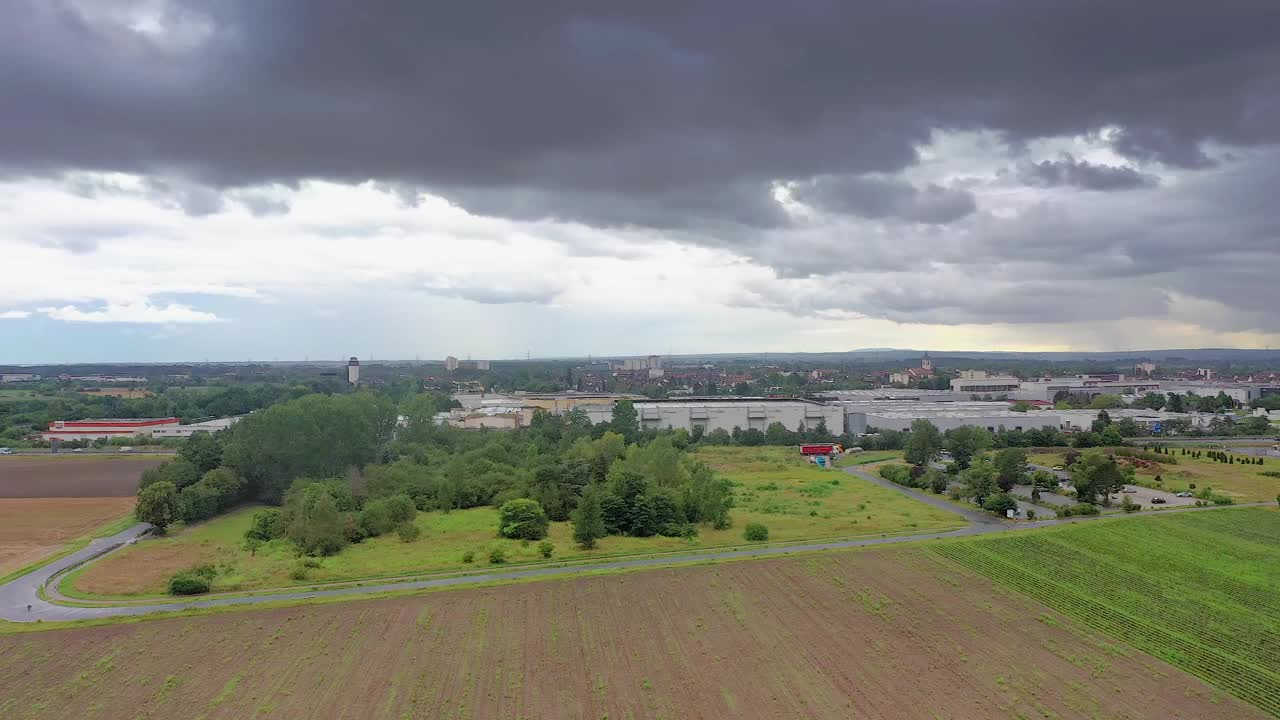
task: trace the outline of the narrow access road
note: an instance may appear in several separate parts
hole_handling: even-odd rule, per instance
[[[300,600],[399,591],[434,589],[488,582],[577,575],[599,570],[634,569],[703,561],[776,556],[802,552],[897,544],[913,541],[978,535],[1092,520],[1103,516],[1077,517],[1032,522],[1012,523],[979,510],[957,507],[934,496],[901,486],[851,467],[843,471],[872,483],[907,495],[922,502],[964,517],[971,522],[970,526],[952,531],[721,551],[712,550],[676,555],[570,566],[534,568],[323,590],[281,592],[248,596],[129,605],[77,607],[52,603],[40,597],[40,589],[63,572],[96,559],[135,540],[151,528],[145,524],[140,524],[114,536],[94,542],[91,546],[14,580],[0,587],[0,619],[17,622],[68,621],[142,615],[191,609],[248,605],[285,600]],[[1219,510],[1237,505],[1162,511],[1160,514]],[[1148,517],[1150,512],[1105,516],[1111,518]]]

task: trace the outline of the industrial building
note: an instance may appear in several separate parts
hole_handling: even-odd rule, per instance
[[[1248,383],[1185,381],[1160,381],[1160,392],[1184,394],[1193,393],[1200,396],[1217,396],[1220,392],[1225,394],[1238,404],[1246,406],[1251,402],[1273,394],[1280,393],[1280,385]]]
[[[961,370],[958,377],[950,381],[952,391],[982,394],[1006,394],[1019,390],[1022,381],[1018,377],[990,375],[984,371],[978,370]]]
[[[185,438],[199,432],[217,432],[227,428],[239,421],[242,415],[186,425],[180,424],[179,418],[88,419],[73,421],[55,421],[50,423],[48,431],[40,434],[44,441],[62,441],[107,439],[124,437],[145,436],[156,438]]]
[[[0,373],[0,383],[32,382],[40,380],[41,376],[37,374],[27,373]]]
[[[200,432],[214,433],[229,428],[245,416],[234,416],[197,423],[182,425],[167,425],[154,427],[151,432],[152,437],[159,438],[186,438]]]
[[[789,430],[797,430],[802,426],[810,429],[824,423],[832,433],[840,433],[844,423],[844,411],[839,405],[803,399],[754,397],[693,397],[655,401],[634,402],[641,429],[682,428],[692,431],[695,426],[701,426],[706,433],[720,428],[731,432],[734,428],[766,430],[771,423],[779,422]]]
[[[176,427],[181,423],[178,417],[168,418],[88,419],[74,421],[50,421],[48,431],[41,434],[45,441],[60,440],[65,441],[106,439],[142,435],[151,436],[156,428]]]
[[[1159,392],[1162,384],[1158,381],[1130,379],[1126,380],[1123,376],[1101,376],[1079,375],[1080,376],[1040,378],[1021,382],[1017,391],[1009,396],[1013,399],[1046,402],[1052,402],[1057,394],[1064,391],[1075,396],[1094,397],[1104,394],[1127,395],[1140,395],[1150,392]]]

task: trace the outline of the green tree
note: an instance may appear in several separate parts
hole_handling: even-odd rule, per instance
[[[764,542],[769,540],[769,531],[766,525],[758,523],[749,523],[745,526],[743,536],[746,541],[753,542]]]
[[[534,500],[522,498],[505,502],[500,509],[499,534],[503,537],[515,539],[538,540],[545,538],[549,528],[549,519],[541,506]]]
[[[1101,434],[1108,427],[1113,423],[1110,416],[1105,409],[1102,409],[1093,421],[1091,427],[1092,432]]]
[[[1011,495],[1007,493],[1002,492],[989,495],[982,504],[983,509],[1002,516],[1006,515],[1008,510],[1018,510],[1018,505],[1017,500]]]
[[[286,534],[305,555],[331,555],[340,551],[347,541],[344,532],[346,517],[339,511],[332,495],[323,483],[313,483],[303,487],[300,492],[292,493],[286,512],[287,517]]]
[[[164,534],[168,526],[179,519],[181,510],[177,489],[170,481],[159,481],[145,487],[139,492],[135,509],[135,517],[141,522],[149,523],[155,527],[158,534]]]
[[[1078,500],[1083,503],[1095,504],[1100,496],[1104,505],[1109,505],[1111,495],[1120,491],[1127,480],[1131,480],[1133,471],[1132,466],[1121,469],[1114,457],[1104,455],[1097,451],[1086,454],[1071,467],[1072,484],[1075,488]]]
[[[429,394],[424,393],[411,396],[401,403],[400,412],[404,418],[404,427],[398,435],[402,439],[411,442],[427,442],[435,435],[437,428],[435,421],[435,414],[440,411],[433,396]]]
[[[195,466],[197,473],[201,476],[221,465],[223,450],[223,433],[197,432],[190,436],[183,444],[177,453],[180,457],[190,462]]]
[[[971,425],[965,425],[947,431],[945,435],[946,439],[946,447],[951,453],[958,469],[963,470],[968,468],[976,454],[991,447],[992,443],[991,434],[983,428]]]
[[[990,457],[984,456],[975,460],[963,474],[964,486],[964,495],[972,499],[977,505],[982,505],[988,497],[998,492],[997,471]]]
[[[785,425],[780,422],[773,422],[768,425],[765,432],[765,442],[769,445],[781,446],[795,444],[797,441],[796,434],[789,430]]]
[[[621,399],[615,405],[612,418],[609,424],[609,430],[620,435],[628,442],[633,442],[639,431],[638,414],[631,400],[627,399]]]
[[[937,457],[943,445],[943,437],[935,425],[927,419],[921,418],[912,421],[910,434],[905,446],[904,459],[909,463],[920,466],[926,465]]]
[[[1184,404],[1184,398],[1181,394],[1173,393],[1168,393],[1165,408],[1170,412],[1181,413],[1186,412]]]
[[[245,537],[265,542],[281,536],[285,530],[281,517],[281,511],[277,508],[267,508],[255,512],[252,517],[250,527]]]
[[[573,533],[574,541],[586,550],[595,547],[597,540],[606,536],[603,510],[601,505],[600,492],[597,485],[592,485],[585,488],[576,508],[572,514]]]
[[[1001,489],[1006,492],[1014,485],[1026,483],[1030,468],[1026,451],[1019,447],[1012,447],[1001,450],[996,456],[995,461],[998,476],[997,481]]]

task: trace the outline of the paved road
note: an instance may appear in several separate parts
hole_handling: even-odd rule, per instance
[[[140,524],[114,536],[97,541],[86,548],[0,587],[0,619],[20,622],[77,620],[138,615],[189,609],[255,604],[274,601],[346,596],[371,593],[442,588],[484,582],[573,575],[596,570],[654,567],[678,563],[752,557],[766,557],[798,552],[894,544],[912,541],[983,534],[1085,521],[1096,518],[1082,517],[1019,523],[1011,523],[978,510],[959,508],[934,496],[897,485],[854,468],[845,468],[846,472],[883,487],[906,494],[922,502],[961,515],[972,522],[970,526],[954,531],[724,551],[710,551],[582,565],[514,570],[326,590],[286,592],[251,596],[132,605],[76,607],[55,604],[39,598],[39,589],[61,573],[127,544],[147,531],[150,526]],[[1215,511],[1221,507],[1208,507],[1164,512]],[[1108,517],[1140,517],[1146,514],[1135,514]]]

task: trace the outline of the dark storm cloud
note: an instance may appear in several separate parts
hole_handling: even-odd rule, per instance
[[[132,31],[93,4],[60,0],[15,0],[0,25],[1,164],[11,172],[60,172],[72,167],[180,176],[218,188],[313,177],[411,182],[500,213],[640,224],[699,222],[708,215],[753,226],[775,222],[759,194],[714,191],[824,175],[895,171],[914,161],[916,147],[935,129],[997,129],[1013,141],[1119,126],[1117,149],[1131,156],[1187,167],[1204,167],[1203,140],[1250,146],[1280,138],[1280,5],[1240,0],[1218,3],[1210,13],[1194,3],[1141,2],[824,2],[522,2],[436,5],[409,0],[174,0],[160,24],[182,30],[154,36]],[[486,191],[521,190],[519,202],[484,196]],[[212,202],[196,196],[182,206],[203,213]]]
[[[1152,174],[1140,172],[1134,168],[1091,163],[1085,160],[1078,160],[1069,154],[1065,154],[1057,160],[1048,160],[1037,163],[1029,163],[1019,168],[1018,176],[1024,183],[1044,187],[1055,187],[1068,186],[1088,190],[1106,191],[1153,187],[1159,184],[1159,178]]]
[[[976,211],[976,203],[971,191],[951,189],[930,184],[923,188],[917,188],[905,182],[852,176],[836,177],[826,176],[795,185],[792,190],[793,198],[805,204],[831,213],[846,213],[870,219],[895,218],[912,222],[943,224],[962,218]]]

